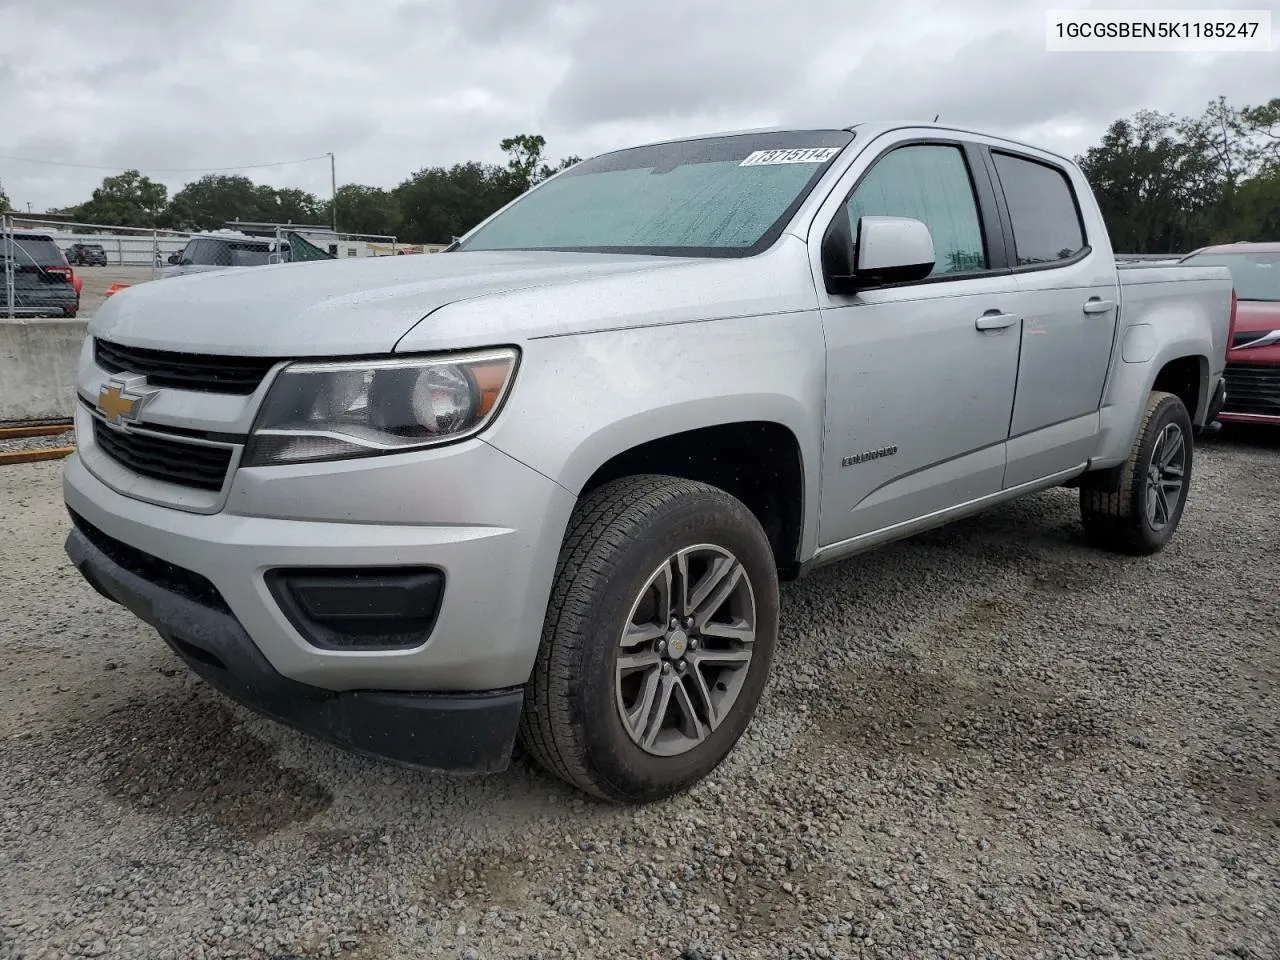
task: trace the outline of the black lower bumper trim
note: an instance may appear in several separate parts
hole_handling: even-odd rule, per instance
[[[1211,424],[1218,416],[1224,408],[1227,396],[1226,389],[1226,381],[1224,377],[1220,377],[1215,390],[1212,395],[1209,407],[1205,421],[1206,424]]]
[[[206,606],[159,586],[118,564],[78,530],[70,532],[65,550],[81,574],[100,594],[120,604],[157,629],[176,655],[215,689],[259,713],[353,751],[420,768],[455,772],[484,773],[502,771],[509,762],[522,709],[523,693],[520,688],[474,693],[448,694],[393,691],[330,691],[285,678],[272,667],[234,616],[229,613]]]

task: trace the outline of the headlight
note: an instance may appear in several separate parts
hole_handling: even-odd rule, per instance
[[[242,466],[257,466],[378,455],[428,447],[470,436],[482,429],[498,410],[509,388],[518,355],[515,349],[499,349],[463,355],[324,363],[302,362],[286,366],[271,385],[250,437]]]

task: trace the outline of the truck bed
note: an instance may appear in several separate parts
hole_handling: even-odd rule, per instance
[[[1126,342],[1126,330],[1139,325],[1200,324],[1205,315],[1221,314],[1223,322],[1212,325],[1212,343],[1208,353],[1216,365],[1209,371],[1212,376],[1220,374],[1225,363],[1229,326],[1231,281],[1223,267],[1170,264],[1149,265],[1140,262],[1118,263],[1121,305],[1119,338],[1122,345]]]

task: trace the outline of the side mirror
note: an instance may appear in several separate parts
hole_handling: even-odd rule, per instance
[[[847,215],[836,218],[823,241],[822,260],[827,292],[847,295],[862,290],[890,284],[920,280],[929,276],[935,265],[934,245],[927,224],[912,218],[869,216],[859,217],[856,238],[851,236]]]
[[[171,253],[167,259],[168,264],[173,265],[179,264],[181,258],[179,253]]]

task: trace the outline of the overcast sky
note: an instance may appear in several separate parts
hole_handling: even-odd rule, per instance
[[[974,125],[1074,154],[1094,142],[1110,121],[1143,108],[1195,114],[1220,93],[1239,105],[1280,97],[1280,52],[1223,55],[1046,53],[1043,11],[1050,7],[1154,7],[1139,0],[1105,4],[1008,0],[566,0],[0,0],[0,182],[16,207],[39,210],[83,201],[109,171],[35,164],[4,156],[142,170],[175,190],[210,169],[336,153],[339,181],[393,186],[417,169],[472,159],[499,162],[501,138],[523,132],[544,134],[552,159],[685,133],[794,123],[844,126],[861,119],[933,119]],[[238,171],[257,181],[329,195],[329,163],[321,161]],[[1280,0],[1163,0],[1160,7],[1269,9],[1280,28]]]

